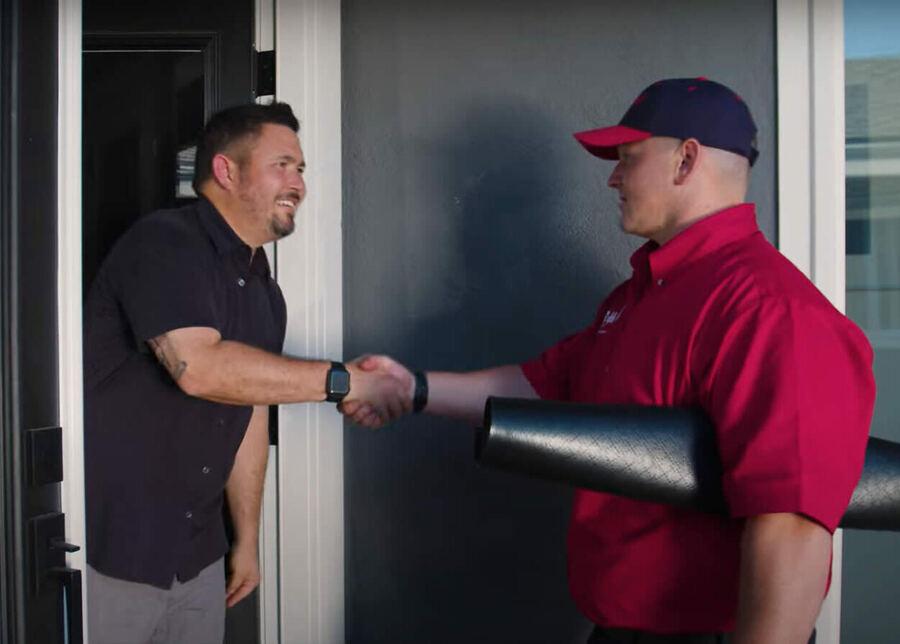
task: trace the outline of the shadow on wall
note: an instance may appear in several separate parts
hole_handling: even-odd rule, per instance
[[[591,322],[599,301],[622,276],[602,269],[602,230],[617,229],[615,221],[599,226],[596,212],[579,211],[571,194],[597,191],[560,171],[572,163],[561,155],[559,125],[548,115],[513,100],[471,109],[462,120],[433,130],[440,133],[433,141],[410,141],[417,148],[405,157],[421,160],[404,177],[404,237],[392,250],[403,263],[403,307],[384,349],[417,369],[462,370],[519,362]],[[584,643],[590,627],[570,600],[566,585],[565,538],[571,502],[570,489],[478,468],[473,457],[474,433],[462,423],[431,417],[406,418],[375,435],[351,429],[346,433],[348,528],[348,592],[356,596],[348,616],[348,642],[451,642]],[[373,562],[371,546],[354,553],[354,545],[373,539],[387,545]],[[417,209],[411,194],[428,194],[427,208]],[[374,349],[370,346],[347,346],[348,355]],[[572,140],[572,159],[583,153]]]
[[[567,133],[561,145],[558,122],[522,101],[512,100],[472,109],[443,135],[440,148],[415,155],[437,159],[419,168],[417,181],[433,185],[440,196],[432,201],[436,209],[425,215],[453,220],[444,230],[448,239],[410,239],[412,265],[424,272],[415,279],[423,290],[412,297],[413,310],[434,312],[415,324],[413,352],[434,368],[468,369],[526,359],[559,338],[590,323],[600,299],[620,280],[611,267],[604,271],[600,229],[598,212],[570,211],[598,189],[591,185],[580,185],[562,172],[584,153]],[[571,141],[571,157],[561,154]]]

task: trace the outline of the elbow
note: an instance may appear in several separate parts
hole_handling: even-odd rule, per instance
[[[210,391],[210,386],[209,379],[204,377],[197,369],[191,369],[185,368],[175,379],[176,384],[186,395],[199,398],[208,398]]]

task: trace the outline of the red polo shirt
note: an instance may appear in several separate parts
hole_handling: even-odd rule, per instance
[[[576,493],[568,540],[570,589],[581,611],[597,624],[667,633],[732,631],[737,607],[741,517],[787,511],[806,515],[833,531],[838,524],[861,472],[874,399],[871,348],[862,332],[830,304],[811,282],[769,244],[757,227],[753,204],[743,204],[700,220],[661,247],[650,241],[632,255],[633,276],[603,301],[593,325],[565,339],[522,368],[541,398],[591,403],[630,403],[671,406],[700,405],[714,421],[723,469],[723,484],[731,519],[582,490]]]

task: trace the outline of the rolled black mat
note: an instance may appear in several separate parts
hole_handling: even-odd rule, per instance
[[[488,398],[484,426],[476,432],[476,459],[487,466],[632,498],[718,513],[725,512],[726,506],[721,489],[721,470],[712,425],[704,413],[696,409],[641,406],[604,406],[504,398]],[[876,438],[869,438],[864,470],[840,525],[845,528],[900,531],[900,444]]]

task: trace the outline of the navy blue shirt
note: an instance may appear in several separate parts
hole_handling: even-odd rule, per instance
[[[252,413],[252,407],[212,402],[184,394],[147,345],[147,340],[181,327],[212,327],[225,339],[248,344],[280,354],[286,326],[285,303],[262,250],[252,253],[207,199],[177,210],[159,211],[142,218],[120,238],[104,262],[86,301],[84,328],[85,451],[88,563],[102,574],[166,588],[177,578],[186,582],[226,553],[227,546],[222,517],[223,490]]]

